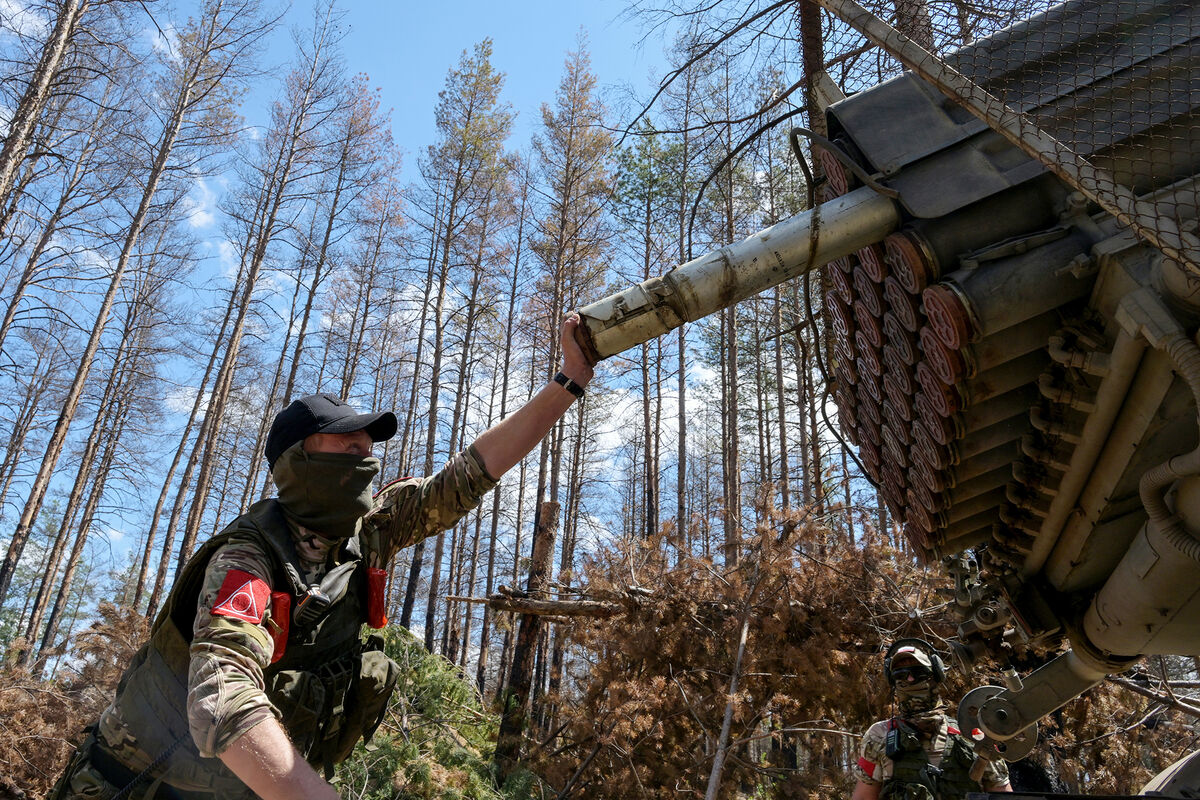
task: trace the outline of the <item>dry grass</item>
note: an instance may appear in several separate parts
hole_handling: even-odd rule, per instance
[[[62,770],[85,726],[95,721],[112,696],[123,669],[149,633],[146,621],[137,613],[109,604],[102,604],[98,621],[73,639],[72,661],[50,679],[42,679],[26,667],[8,663],[0,667],[0,757],[0,798],[44,797]],[[21,643],[15,643],[10,652],[18,652]]]

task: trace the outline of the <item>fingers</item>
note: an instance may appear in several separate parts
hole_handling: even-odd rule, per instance
[[[592,375],[592,362],[581,343],[581,337],[584,333],[581,329],[582,322],[577,312],[572,311],[563,318],[561,329],[561,342],[564,364],[564,373],[576,380],[585,383]]]

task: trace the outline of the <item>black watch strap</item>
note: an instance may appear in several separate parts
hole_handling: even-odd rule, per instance
[[[584,388],[561,372],[559,372],[554,376],[553,381],[563,386],[569,392],[577,398],[582,398],[585,393]]]

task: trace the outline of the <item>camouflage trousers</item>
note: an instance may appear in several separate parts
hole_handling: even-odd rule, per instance
[[[47,800],[217,800],[217,795],[210,793],[185,792],[158,780],[142,777],[128,769],[101,748],[93,730],[89,729],[86,738],[73,755],[62,775],[48,796]]]

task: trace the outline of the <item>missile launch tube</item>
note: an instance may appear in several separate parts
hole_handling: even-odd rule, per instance
[[[597,361],[669,332],[686,322],[694,321],[883,239],[897,227],[900,213],[895,203],[866,186],[785,220],[738,243],[705,254],[660,276],[643,282],[579,309],[582,325],[577,329],[584,352]]]

